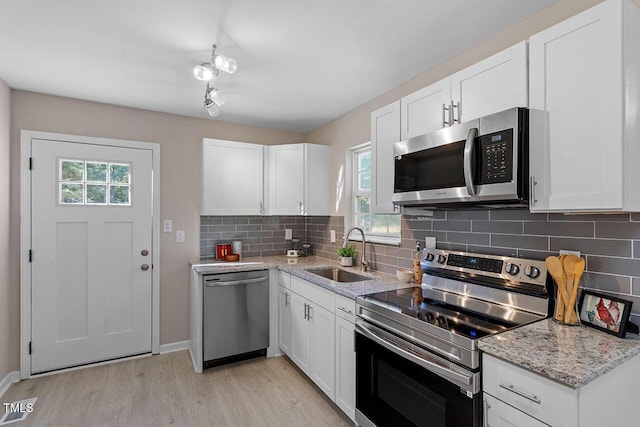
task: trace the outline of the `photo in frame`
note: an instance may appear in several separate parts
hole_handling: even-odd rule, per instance
[[[625,300],[589,290],[583,290],[580,297],[578,308],[581,323],[622,338],[624,338],[631,310],[632,301]]]

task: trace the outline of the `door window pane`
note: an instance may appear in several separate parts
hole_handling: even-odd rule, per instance
[[[129,205],[130,194],[129,190],[129,186],[115,186],[111,185],[110,188],[110,204],[115,205]]]
[[[60,203],[65,204],[84,204],[84,184],[68,183],[60,183]]]
[[[110,164],[110,183],[127,184],[129,183],[130,175],[130,166],[125,164]]]
[[[87,181],[92,182],[107,182],[107,163],[102,163],[86,162]]]
[[[107,186],[103,185],[87,184],[86,187],[87,198],[86,201],[87,204],[107,204]]]
[[[84,177],[84,162],[80,161],[70,161],[62,160],[60,168],[60,181],[83,181]]]

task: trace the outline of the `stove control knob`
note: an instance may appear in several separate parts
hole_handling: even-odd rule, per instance
[[[426,258],[427,261],[432,262],[434,259],[434,254],[432,253],[427,253]]]
[[[444,255],[438,255],[438,257],[437,262],[441,264],[445,264],[446,260],[446,256]]]
[[[531,278],[535,278],[539,277],[540,273],[540,270],[536,267],[530,265],[525,268],[524,273],[527,276]]]
[[[506,273],[507,273],[514,276],[518,274],[520,270],[519,266],[513,263],[507,263],[505,267],[505,269]]]

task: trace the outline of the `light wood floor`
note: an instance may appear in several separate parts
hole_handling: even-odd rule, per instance
[[[17,427],[38,426],[162,426],[166,425],[185,426],[348,426],[353,424],[286,358],[257,359],[210,369],[201,374],[194,373],[188,350],[173,353],[142,358],[22,381],[11,386],[1,400],[5,402],[12,402],[32,397],[38,397],[32,413],[23,421],[13,424]]]

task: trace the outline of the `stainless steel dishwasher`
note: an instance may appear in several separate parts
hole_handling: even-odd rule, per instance
[[[268,270],[252,271],[205,275],[203,279],[203,369],[223,364],[254,357],[265,356],[269,341],[269,275]]]

